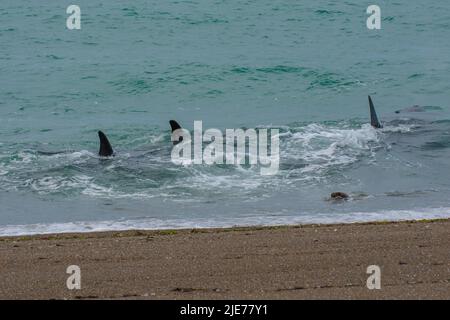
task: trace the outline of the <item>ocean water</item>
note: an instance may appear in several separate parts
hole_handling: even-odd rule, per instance
[[[382,30],[368,30],[366,24],[368,3],[354,0],[340,1],[275,1],[271,0],[189,1],[74,1],[81,9],[81,30],[67,30],[66,23],[68,3],[54,0],[39,1],[1,0],[0,18],[0,235],[141,228],[145,229],[250,225],[270,225],[317,222],[322,223],[450,217],[450,40],[450,1],[377,1],[382,13]],[[202,120],[204,128],[278,128],[280,132],[280,170],[275,176],[262,176],[257,166],[196,165],[178,166],[171,162],[169,119],[175,119],[192,131],[194,120]],[[97,130],[107,133],[117,154],[113,159],[99,160]],[[367,97],[370,93],[385,128],[376,131],[369,124]],[[351,194],[350,201],[336,202],[327,200],[332,191],[342,191]],[[394,112],[415,105],[421,106],[404,112]]]

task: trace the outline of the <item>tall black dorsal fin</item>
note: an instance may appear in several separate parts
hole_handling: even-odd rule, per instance
[[[382,126],[378,119],[375,109],[374,105],[370,96],[368,96],[369,101],[370,113],[371,123],[372,127],[377,128],[382,128]]]
[[[181,126],[174,120],[170,120],[169,122],[171,127],[172,133],[176,130],[181,129]],[[175,145],[182,141],[183,139],[183,137],[179,137],[179,140],[178,141],[174,141],[172,140],[174,145]]]
[[[108,139],[105,134],[101,131],[98,131],[98,135],[100,140],[100,145],[99,156],[106,157],[108,157],[113,156],[114,152]]]

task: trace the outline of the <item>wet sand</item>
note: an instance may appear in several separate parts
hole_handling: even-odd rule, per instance
[[[0,238],[0,299],[98,299],[277,299],[450,299],[450,219],[418,222],[390,222],[336,225],[317,225],[215,229],[107,232]],[[78,265],[81,269],[81,290],[68,290],[66,284],[67,277],[66,270],[69,265]],[[369,290],[365,284],[369,276],[366,272],[369,265],[378,265],[381,269],[381,290]]]

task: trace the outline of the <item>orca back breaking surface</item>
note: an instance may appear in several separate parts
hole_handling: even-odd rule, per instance
[[[98,131],[98,135],[100,140],[100,145],[99,156],[104,157],[108,157],[113,156],[114,152],[108,139],[105,134],[101,131]]]
[[[378,119],[373,102],[370,96],[368,96],[369,101],[370,113],[371,123],[372,127],[377,128],[382,128],[382,126]]]

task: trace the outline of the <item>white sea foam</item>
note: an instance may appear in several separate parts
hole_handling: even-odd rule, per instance
[[[90,185],[93,178],[83,175],[78,175],[73,177],[53,176],[49,176],[37,179],[35,178],[29,179],[25,181],[25,185],[30,186],[31,189],[40,193],[50,193],[59,191],[63,189],[71,189],[86,188]]]
[[[317,214],[293,216],[283,213],[239,218],[239,217],[230,218],[224,217],[219,218],[191,219],[165,219],[147,218],[132,220],[102,221],[94,221],[23,225],[12,225],[0,226],[0,236],[12,236],[40,234],[82,232],[129,230],[150,230],[173,229],[198,228],[217,228],[239,226],[273,226],[277,225],[316,224],[353,223],[359,222],[382,221],[395,221],[429,219],[450,218],[450,207],[444,207],[442,208],[427,208],[412,210],[389,210],[374,212],[357,212],[342,214],[319,213]]]
[[[299,171],[303,176],[298,178],[305,179],[311,178],[307,173],[312,173],[315,179],[320,179],[322,170],[332,167],[341,167],[354,163],[364,156],[370,157],[374,155],[374,151],[380,144],[383,133],[376,130],[367,123],[360,128],[343,128],[329,127],[318,124],[311,124],[301,128],[285,141],[283,147],[281,164],[285,161],[289,163],[303,163],[305,167],[294,169]]]
[[[341,167],[356,162],[361,156],[369,156],[373,154],[372,148],[378,146],[382,133],[374,129],[369,125],[364,125],[360,128],[332,127],[319,124],[312,124],[283,133],[281,149],[282,164],[286,161],[293,164],[295,175],[289,170],[272,179],[260,175],[257,166],[236,166],[224,168],[205,166],[196,166],[189,164],[176,169],[183,173],[169,184],[162,183],[158,188],[145,188],[146,184],[137,184],[135,189],[121,190],[120,185],[116,185],[85,175],[59,175],[31,178],[25,181],[24,185],[41,194],[61,192],[77,192],[87,196],[99,198],[116,198],[147,199],[168,194],[172,197],[174,192],[187,192],[191,197],[193,193],[199,195],[199,191],[206,191],[218,194],[257,190],[263,186],[269,186],[276,189],[291,185],[292,180],[301,181],[319,180],[323,179],[322,170],[331,167]],[[22,162],[35,161],[44,162],[44,167],[51,168],[83,163],[97,156],[88,151],[81,151],[47,156],[35,157],[33,153],[25,153],[20,156]],[[104,168],[110,172],[116,170],[129,155],[123,153],[112,162]],[[298,163],[305,164],[299,167]]]
[[[381,131],[385,133],[408,133],[412,131],[419,126],[418,126],[414,124],[398,124],[400,125],[390,126],[392,125],[387,125],[382,128]]]
[[[4,165],[0,163],[0,176],[8,174],[9,171],[6,169]]]
[[[157,195],[145,191],[139,192],[122,192],[114,190],[114,188],[110,187],[105,187],[92,183],[84,189],[81,193],[88,196],[101,198],[114,199],[132,199],[136,200],[153,198]]]
[[[361,128],[356,129],[352,128],[336,128],[328,127],[318,124],[311,124],[303,128],[301,128],[299,132],[294,133],[292,137],[295,142],[299,142],[303,144],[303,146],[312,151],[322,144],[328,146],[348,147],[358,149],[369,149],[369,142],[378,142],[380,138],[379,135],[379,131],[376,130],[368,124],[364,124]],[[320,153],[323,149],[319,147],[318,152]]]

